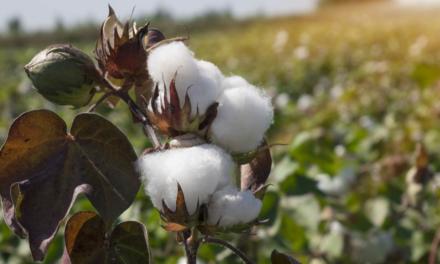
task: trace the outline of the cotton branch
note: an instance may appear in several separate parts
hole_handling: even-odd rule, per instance
[[[131,80],[126,80],[120,89],[117,88],[104,77],[103,76],[101,80],[103,85],[109,89],[117,96],[123,100],[128,106],[133,115],[142,123],[144,132],[150,140],[154,147],[160,147],[161,145],[159,140],[147,116],[132,99],[128,94],[127,87],[129,87],[133,84]]]

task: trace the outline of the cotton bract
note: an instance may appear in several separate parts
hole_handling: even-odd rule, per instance
[[[149,55],[147,63],[149,72],[152,79],[159,87],[162,93],[161,96],[164,97],[164,90],[169,88],[171,81],[175,76],[175,83],[177,92],[179,97],[181,107],[185,100],[185,96],[187,92],[191,101],[192,109],[192,115],[195,115],[196,113],[203,114],[210,105],[216,101],[221,92],[221,83],[223,76],[218,68],[213,64],[209,62],[197,60],[193,57],[193,53],[181,42],[174,42],[169,44],[163,45],[153,50]]]
[[[214,121],[211,127],[211,139],[220,146],[225,148],[230,151],[240,153],[255,150],[261,143],[266,132],[273,120],[273,111],[269,97],[265,95],[262,91],[255,87],[250,85],[238,86],[224,90],[223,94],[219,99],[219,104],[217,116]],[[237,79],[231,83],[241,83],[242,80]]]
[[[236,188],[232,186],[227,187],[214,193],[214,194],[208,207],[208,223],[211,225],[217,225],[224,227],[248,223],[257,218],[262,204],[260,200],[256,199],[251,191],[240,191]]]
[[[146,192],[148,193],[154,206],[162,211],[162,200],[166,203],[167,207],[174,211],[176,207],[177,183],[179,183],[185,196],[185,201],[189,214],[193,214],[197,208],[197,203],[202,204],[207,204],[211,195],[218,189],[231,184],[231,179],[234,169],[234,164],[230,156],[220,148],[210,144],[196,146],[187,148],[181,148],[162,151],[145,155],[139,159],[138,164],[145,187]]]

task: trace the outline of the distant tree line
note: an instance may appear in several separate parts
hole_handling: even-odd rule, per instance
[[[98,33],[99,24],[95,22],[88,22],[74,26],[66,27],[61,18],[57,18],[54,28],[50,30],[29,32],[26,31],[18,17],[14,17],[9,22],[7,31],[0,35],[0,47],[9,47],[26,46],[30,45],[35,46],[45,46],[51,43],[60,43],[64,42],[75,43],[89,43],[94,41]],[[167,35],[174,36],[183,32],[189,34],[193,34],[217,28],[226,29],[230,27],[235,26],[239,23],[246,23],[257,18],[248,19],[238,22],[230,10],[210,11],[198,16],[187,19],[176,19],[168,10],[160,9],[154,13],[149,15],[138,16],[139,19],[135,19],[138,25],[142,25],[149,21],[151,22],[151,26],[159,28]]]

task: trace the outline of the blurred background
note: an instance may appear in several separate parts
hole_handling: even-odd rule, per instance
[[[225,237],[234,241],[258,263],[267,263],[272,248],[289,253],[304,263],[439,263],[440,223],[440,71],[440,1],[436,0],[351,0],[265,0],[114,1],[34,1],[16,0],[3,3],[0,12],[0,144],[4,142],[11,121],[24,111],[40,108],[52,109],[61,114],[69,123],[78,110],[57,106],[43,99],[32,87],[22,68],[41,48],[54,43],[72,43],[92,55],[100,23],[105,19],[109,2],[122,20],[133,18],[139,25],[151,20],[152,26],[159,28],[169,37],[190,36],[188,44],[199,58],[211,61],[218,65],[225,75],[238,74],[267,90],[272,95],[276,113],[275,122],[269,133],[269,143],[284,145],[273,147],[274,167],[270,180],[273,184],[266,195],[261,217],[269,221],[248,234]],[[183,252],[176,244],[175,239],[160,227],[160,217],[143,193],[139,192],[137,200],[120,219],[136,219],[146,223],[156,263],[176,263]],[[18,240],[2,222],[0,226],[0,263],[32,263],[26,241]],[[120,103],[113,112],[104,106],[97,110],[125,131],[138,152],[149,145],[138,126],[132,123],[126,107]],[[223,249],[204,245],[199,252],[202,263],[235,263],[236,259]],[[56,263],[63,253],[62,227],[44,263]],[[93,209],[87,200],[79,199],[72,211]]]

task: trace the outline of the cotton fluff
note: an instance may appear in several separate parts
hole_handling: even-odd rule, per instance
[[[176,88],[184,91],[198,79],[199,79],[199,73],[197,65],[192,52],[181,42],[172,42],[172,43],[160,46],[152,50],[148,56],[147,65],[150,76],[154,82],[168,86],[177,72],[176,81]]]
[[[224,90],[232,88],[234,88],[242,86],[248,86],[249,84],[243,77],[236,75],[234,76],[232,76],[224,78],[222,84],[222,89]]]
[[[198,60],[197,63],[198,68],[200,73],[206,77],[216,81],[215,82],[217,87],[221,87],[224,77],[222,73],[218,67],[212,63],[204,60]]]
[[[236,188],[232,186],[228,186],[216,192],[215,192],[208,207],[208,224],[214,225],[218,224],[224,227],[232,226],[238,224],[244,224],[256,219],[260,211],[262,204],[260,200],[256,199],[251,191],[240,191]]]
[[[168,89],[172,79],[176,76],[175,85],[179,96],[181,107],[185,100],[185,96],[187,92],[190,98],[192,107],[192,115],[196,115],[197,111],[202,115],[210,105],[215,102],[221,92],[221,82],[223,76],[218,68],[214,64],[204,61],[199,61],[195,59],[192,52],[181,42],[172,42],[172,43],[160,46],[152,51],[149,55],[147,63],[149,73],[153,81],[158,84],[161,95],[163,101],[164,89]]]
[[[225,90],[219,100],[219,104],[217,116],[212,124],[210,136],[212,141],[232,152],[241,153],[251,151],[257,148],[260,144],[266,131],[272,122],[273,118],[273,109],[271,103],[270,98],[257,88],[251,85],[245,85]]]
[[[162,211],[162,200],[164,200],[168,208],[174,211],[176,207],[177,183],[181,185],[184,194],[188,212],[191,214],[195,212],[197,206],[197,202],[207,204],[210,197],[216,190],[231,184],[234,165],[231,156],[220,148],[210,144],[196,146],[187,148],[181,148],[162,151],[145,155],[138,160],[138,167],[141,173],[141,178],[145,185],[145,189],[155,207]]]

